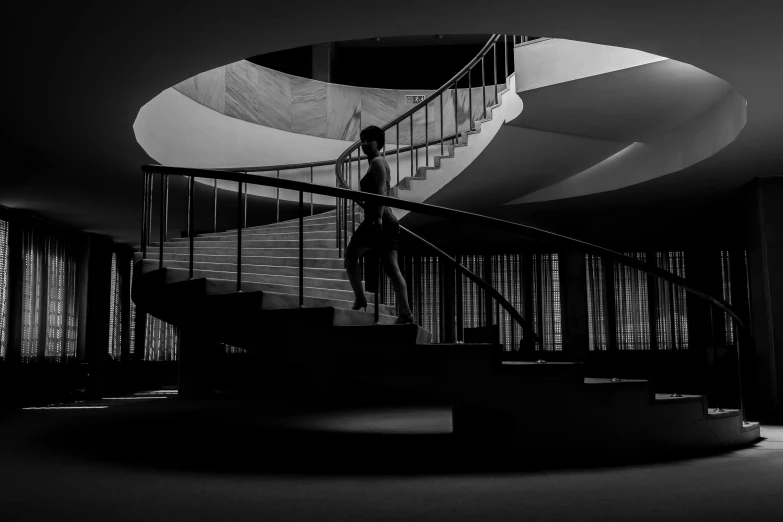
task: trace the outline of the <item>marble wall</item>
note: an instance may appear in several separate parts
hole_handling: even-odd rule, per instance
[[[350,141],[358,140],[360,129],[370,125],[382,126],[415,105],[406,99],[406,95],[428,95],[433,91],[362,88],[322,82],[285,74],[243,60],[197,75],[176,85],[174,89],[197,102],[225,115],[272,128],[319,137]],[[457,116],[455,124],[454,90],[443,92],[443,135],[453,135],[457,124],[460,131],[468,130],[469,96],[472,102],[473,121],[484,117],[481,87],[470,89],[457,89]],[[425,113],[423,109],[413,114],[413,141],[417,144],[441,139],[441,104],[438,98],[428,104],[425,127]],[[411,143],[411,130],[410,119],[406,119],[399,127],[399,143],[404,146]],[[389,129],[386,136],[387,143],[393,148],[397,142],[397,129]],[[494,86],[486,87],[486,106],[495,103]],[[500,84],[498,92],[505,87]]]

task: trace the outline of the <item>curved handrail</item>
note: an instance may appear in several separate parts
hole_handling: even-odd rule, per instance
[[[748,327],[729,304],[691,285],[686,279],[666,271],[654,265],[596,245],[531,226],[464,211],[422,203],[408,201],[395,198],[334,187],[329,187],[297,181],[214,170],[154,165],[146,165],[141,168],[146,173],[172,174],[184,176],[203,177],[200,173],[209,172],[208,177],[228,181],[278,187],[291,190],[309,192],[339,198],[367,201],[380,205],[388,206],[454,220],[471,221],[524,236],[531,239],[600,256],[624,264],[658,278],[670,282],[703,299],[730,315],[743,329]],[[428,242],[420,238],[425,245],[432,247]],[[411,232],[405,229],[407,233],[417,237]],[[441,255],[447,256],[440,250]]]
[[[487,42],[478,54],[465,66],[448,81],[435,91],[429,95],[423,100],[401,115],[381,127],[381,131],[385,132],[389,129],[405,120],[440,95],[470,72],[473,67],[483,58],[500,38],[501,34],[494,34]],[[345,188],[350,188],[342,176],[342,165],[346,158],[361,146],[361,140],[358,140],[346,149],[337,159],[335,165],[335,171],[336,177],[340,184]],[[459,135],[459,130],[455,128],[455,135]]]

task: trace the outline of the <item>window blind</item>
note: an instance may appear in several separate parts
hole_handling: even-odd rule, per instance
[[[656,321],[657,335],[657,346],[659,350],[684,350],[688,348],[688,326],[686,296],[685,290],[666,281],[657,280],[657,289]],[[655,252],[655,263],[658,267],[681,277],[686,277],[684,252]]]
[[[721,268],[722,298],[728,305],[732,305],[732,297],[730,256],[728,251],[720,251]],[[725,342],[726,346],[734,346],[735,342],[735,326],[728,313],[724,312],[725,338]]]
[[[110,292],[109,340],[109,354],[113,360],[120,360],[121,356],[122,334],[122,302],[120,293],[121,287],[120,276],[118,272],[117,260],[117,254],[113,252],[112,257]]]
[[[174,326],[151,315],[147,314],[145,337],[145,346],[144,359],[150,361],[173,361],[177,360],[177,333]]]
[[[650,350],[650,325],[648,301],[647,277],[645,273],[627,266],[615,263],[614,269],[617,345],[617,350]],[[646,262],[646,253],[625,253],[625,255]]]
[[[603,351],[607,350],[606,314],[605,305],[605,287],[603,261],[600,257],[589,254],[585,254],[586,274],[586,285],[587,301],[589,348],[590,351]]]
[[[4,220],[0,220],[0,360],[5,358],[7,342],[8,308],[8,235],[9,226],[8,222]]]

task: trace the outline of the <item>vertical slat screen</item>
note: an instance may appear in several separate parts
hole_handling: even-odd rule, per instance
[[[585,253],[588,322],[589,346],[589,351],[607,351],[606,313],[604,303],[604,299],[605,289],[603,261],[600,257]]]
[[[122,315],[121,284],[117,263],[117,254],[113,252],[112,257],[110,299],[109,336],[109,353],[112,359],[116,361],[120,360],[121,355],[122,335]]]
[[[543,351],[562,351],[561,302],[561,295],[558,253],[546,253],[544,254],[533,254],[533,271],[534,303],[541,301],[540,319],[538,310],[534,311],[533,317],[535,330],[541,336]],[[539,275],[537,266],[539,258],[541,270]]]
[[[54,235],[43,233],[29,227],[23,234],[23,257],[24,261],[23,282],[23,307],[21,356],[26,362],[43,358],[63,362],[76,357],[77,339],[78,333],[76,287],[77,263],[69,241]]]
[[[8,222],[4,220],[0,220],[0,360],[4,359],[6,350],[7,342],[8,308],[8,235],[9,226]]]
[[[679,286],[675,286],[665,281],[658,280],[658,297],[656,311],[656,321],[658,345],[659,350],[684,350],[688,348],[688,328],[686,298],[686,291]],[[658,267],[681,277],[686,277],[684,252],[655,252],[655,262]]]
[[[148,314],[147,317],[145,337],[145,360],[152,361],[173,361],[177,360],[178,349],[177,342],[177,333],[174,326]]]
[[[522,282],[522,256],[518,254],[492,255],[492,286],[525,318],[527,312],[524,308],[524,290]],[[500,341],[506,351],[514,351],[519,349],[521,341],[524,337],[524,332],[521,326],[516,323],[507,311],[502,308],[498,318],[500,330]]]
[[[650,322],[648,304],[647,275],[639,270],[615,263],[614,267],[617,343],[617,350],[650,350]],[[646,262],[646,253],[626,253],[625,255]]]
[[[731,259],[728,251],[720,251],[721,258],[722,298],[727,304],[732,305],[731,266]],[[726,346],[735,346],[735,326],[728,313],[724,312],[725,338],[725,342]]]
[[[129,352],[132,357],[135,353],[135,331],[136,305],[131,297],[129,305],[130,307],[130,331]],[[130,287],[133,288],[133,261],[131,258],[130,263]]]
[[[247,354],[247,350],[239,347],[224,343],[220,343],[224,345],[225,353],[228,355],[242,355]]]

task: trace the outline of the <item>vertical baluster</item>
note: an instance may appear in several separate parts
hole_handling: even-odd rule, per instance
[[[473,131],[474,129],[472,109],[472,82],[471,78],[472,74],[472,67],[468,72],[468,90],[469,112],[469,131]]]
[[[443,93],[439,94],[440,108],[440,141],[441,155],[445,154],[444,153],[444,148],[443,144],[444,140],[444,125],[443,102]]]
[[[310,191],[310,215],[312,216],[314,211],[313,208],[313,201],[314,193]],[[313,168],[311,165],[310,170],[310,183],[312,186],[313,182]]]
[[[741,420],[744,424],[746,418],[745,414],[742,387],[742,377],[740,361],[740,341],[741,333],[738,325],[732,317],[730,320],[736,334],[735,337],[735,345],[737,353],[737,374],[738,382],[739,400],[739,404],[741,415]]]
[[[397,180],[398,190],[399,192],[400,172],[400,159],[399,155],[400,151],[399,126],[399,122],[396,126],[396,142],[397,176]]]
[[[146,259],[146,240],[147,218],[147,201],[149,189],[149,184],[148,182],[149,174],[142,169],[143,173],[143,190],[142,213],[140,237],[140,243],[142,255],[142,259]]]
[[[304,216],[303,199],[303,193],[300,189],[299,194],[299,306],[301,309],[304,305],[304,294],[303,290],[304,286],[304,265],[303,261],[304,257],[304,235],[303,220]]]
[[[486,110],[486,92],[485,77],[484,56],[482,56],[481,61],[481,66],[482,88],[483,110],[483,118],[485,121],[487,117]]]
[[[214,179],[213,197],[214,201],[213,227],[213,232],[216,233],[217,231],[217,194],[218,196],[217,187],[217,179]]]
[[[497,41],[493,45],[493,56],[494,78],[494,90],[495,94],[494,101],[494,105],[498,105],[498,88],[497,65]]]
[[[163,174],[161,178],[161,213],[160,226],[159,249],[159,268],[163,268],[164,245],[167,235],[167,221],[168,199],[168,174]]]
[[[458,142],[459,133],[458,110],[458,79],[454,85],[454,98],[455,120],[455,133],[453,141],[455,148]]]
[[[429,102],[425,104],[425,117],[424,121],[425,131],[425,166],[429,167],[428,140],[428,108]]]
[[[194,265],[194,239],[195,235],[194,228],[194,183],[195,177],[190,175],[189,180],[188,207],[188,225],[189,247],[189,279],[193,279]]]
[[[154,179],[154,174],[150,172],[149,187],[149,197],[147,205],[148,210],[147,229],[146,238],[148,247],[151,241],[152,227],[152,207],[153,201]]]
[[[238,182],[237,201],[237,278],[236,291],[241,293],[241,273],[242,251],[242,193],[243,191],[242,182]]]
[[[508,84],[509,72],[508,52],[507,39],[507,35],[504,35],[504,48],[505,56],[504,60],[505,70],[505,81],[506,87],[508,87],[507,82]]]
[[[411,172],[410,176],[414,178],[414,163],[413,156],[414,152],[413,143],[413,114],[411,114],[410,119],[410,152],[409,156],[410,158]]]
[[[247,221],[248,199],[248,185],[246,182],[244,185],[244,206],[243,227],[247,229]],[[247,174],[247,172],[244,173]]]
[[[276,222],[279,222],[280,216],[279,217],[280,203],[280,188],[276,186]],[[276,177],[278,180],[280,176],[280,172],[279,168],[276,172]]]
[[[338,257],[342,257],[340,248],[339,217],[339,212],[337,211],[339,207],[339,198],[335,196],[335,218],[336,236],[335,241],[336,239],[336,246],[338,249]],[[339,181],[337,178],[335,181],[335,186],[339,189]],[[342,175],[345,168],[342,164],[341,168],[343,172],[339,173]]]

